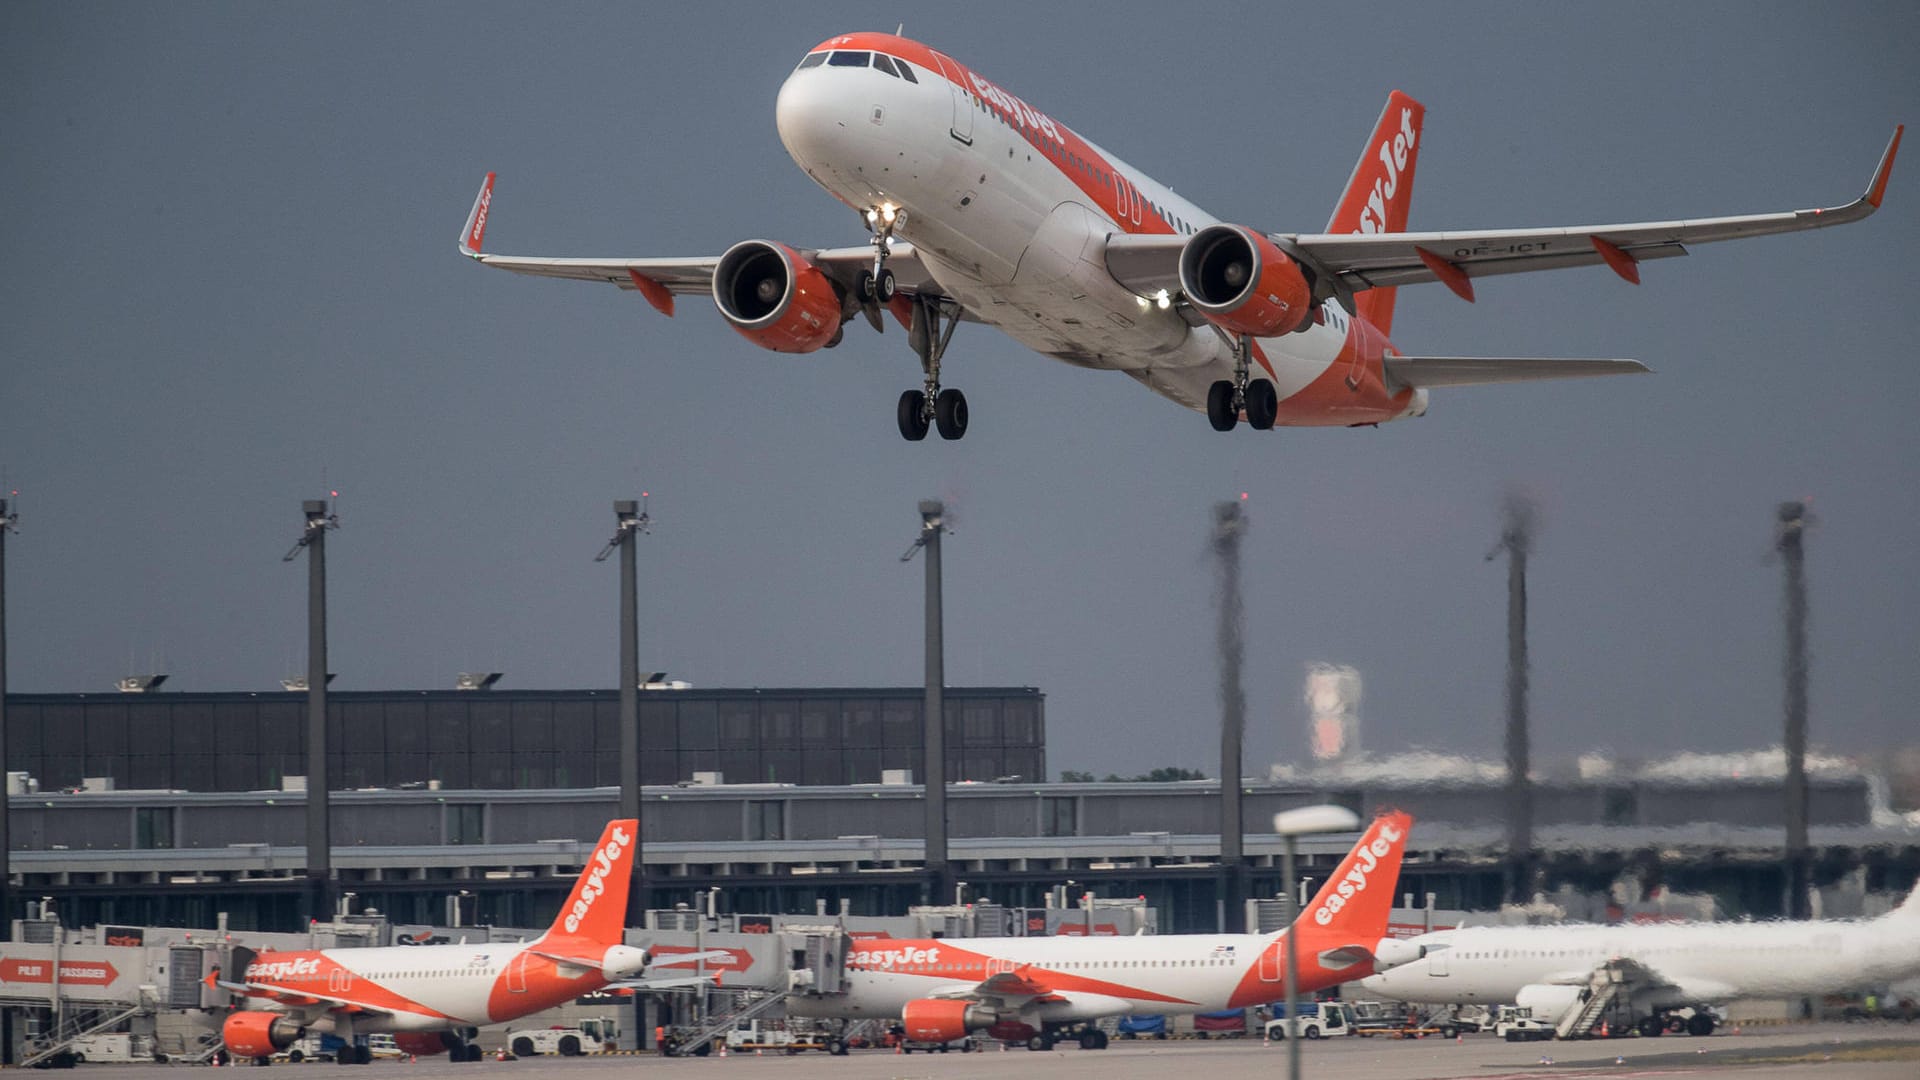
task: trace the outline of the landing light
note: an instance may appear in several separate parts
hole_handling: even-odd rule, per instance
[[[1136,297],[1139,307],[1143,310],[1147,309],[1150,305],[1151,301],[1145,297]]]
[[[1170,296],[1166,290],[1162,289],[1156,294],[1154,302],[1157,307],[1162,310],[1168,309],[1171,305]]]
[[[869,209],[866,213],[866,218],[870,225],[878,220],[878,214],[875,210]]]
[[[889,224],[893,223],[896,217],[896,208],[891,204],[884,204],[881,211],[882,218]]]

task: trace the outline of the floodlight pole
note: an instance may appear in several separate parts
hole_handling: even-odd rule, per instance
[[[640,733],[637,709],[638,680],[636,535],[649,531],[651,520],[636,500],[616,500],[613,505],[617,525],[616,532],[594,561],[603,561],[616,549],[619,553],[620,578],[619,649],[619,748],[620,818],[639,821],[641,802]],[[641,838],[635,835],[628,896],[627,926],[643,923],[648,901]]]
[[[945,531],[943,503],[937,500],[921,500],[918,507],[923,522],[920,535],[901,558],[909,561],[917,551],[925,549],[925,691],[923,711],[923,746],[922,767],[925,796],[925,865],[929,903],[938,903],[954,893],[954,878],[948,858],[946,799],[946,758],[944,744],[944,683],[941,536]]]
[[[1286,918],[1284,989],[1286,1017],[1283,1028],[1288,1046],[1288,1079],[1297,1080],[1300,1068],[1299,1047],[1300,1026],[1297,1022],[1298,952],[1298,905],[1295,872],[1296,839],[1299,835],[1346,831],[1360,827],[1359,818],[1351,811],[1335,805],[1315,805],[1277,813],[1273,819],[1275,831],[1283,838],[1283,857],[1282,866],[1287,903],[1284,910]]]
[[[1218,619],[1216,636],[1220,659],[1220,691],[1222,704],[1220,786],[1220,933],[1244,933],[1247,880],[1244,852],[1242,780],[1246,698],[1242,680],[1244,619],[1240,579],[1240,542],[1247,523],[1239,501],[1224,501],[1216,504],[1212,542],[1218,564]]]
[[[329,513],[326,500],[303,500],[305,524],[303,534],[282,561],[291,561],[306,549],[309,569],[308,626],[307,797],[307,908],[311,922],[330,921],[334,918],[330,857],[329,790],[327,767],[327,646],[325,534],[338,526],[338,517]]]
[[[1807,604],[1803,542],[1806,519],[1805,504],[1796,501],[1780,503],[1777,513],[1777,548],[1781,553],[1785,571],[1785,729],[1784,733],[1787,899],[1787,917],[1802,921],[1812,917],[1810,895],[1811,879],[1808,828],[1809,791],[1805,769],[1808,697],[1808,667],[1806,638]]]
[[[5,576],[5,546],[7,535],[15,530],[18,515],[11,511],[6,498],[0,498],[0,762],[6,762],[6,692],[7,674]],[[9,940],[11,924],[10,855],[10,793],[0,790],[0,941]],[[11,1049],[10,1033],[6,1046]]]

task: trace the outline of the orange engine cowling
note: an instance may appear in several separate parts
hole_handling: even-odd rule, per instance
[[[777,352],[808,353],[824,347],[840,329],[841,300],[830,279],[815,265],[784,244],[751,239],[735,244],[720,257],[712,281],[713,296],[722,315],[736,330],[759,346]]]
[[[1210,321],[1232,332],[1258,336],[1275,336],[1298,330],[1312,322],[1312,289],[1303,268],[1266,237],[1243,226],[1213,225],[1199,231],[1184,245],[1179,262],[1179,281],[1191,305]]]
[[[451,1032],[395,1032],[392,1037],[397,1048],[403,1053],[414,1056],[430,1056],[446,1052],[449,1048],[449,1041],[452,1037]]]
[[[976,1004],[961,1000],[919,999],[906,1003],[902,1016],[907,1038],[917,1042],[943,1043],[964,1038],[969,1030],[990,1027],[998,1020],[992,1012]]]
[[[304,1028],[285,1014],[257,1011],[245,1011],[231,1014],[225,1021],[222,1028],[223,1039],[229,1053],[237,1057],[267,1057],[289,1046],[303,1035]]]

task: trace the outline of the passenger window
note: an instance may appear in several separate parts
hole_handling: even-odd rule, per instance
[[[828,66],[849,67],[868,67],[870,60],[870,53],[866,51],[834,51],[828,61]]]
[[[912,68],[906,61],[895,59],[895,63],[897,66],[898,72],[906,81],[917,84],[918,80],[913,72]]]
[[[875,53],[872,58],[872,67],[898,78],[898,74],[890,58],[882,54]]]
[[[819,66],[826,61],[829,54],[825,52],[818,52],[807,55],[798,66],[799,69],[805,69]]]

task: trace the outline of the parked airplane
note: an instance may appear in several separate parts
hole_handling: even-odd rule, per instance
[[[401,1051],[421,1056],[449,1052],[455,1061],[480,1061],[480,1048],[471,1041],[479,1025],[505,1022],[607,987],[657,988],[698,982],[698,977],[643,978],[651,960],[647,950],[622,944],[636,820],[624,819],[608,823],[559,916],[545,933],[531,942],[403,946],[258,953],[247,963],[239,981],[221,980],[217,968],[207,982],[245,999],[244,1008],[229,1015],[221,1028],[229,1054],[263,1061],[311,1031],[328,1032],[346,1039],[340,1062],[368,1064],[368,1052],[354,1047],[354,1036],[390,1031]],[[693,959],[675,955],[676,966]]]
[[[1794,997],[1882,985],[1920,975],[1920,886],[1897,909],[1875,920],[1853,921],[1462,927],[1408,939],[1427,950],[1423,958],[1361,981],[1370,993],[1402,1001],[1441,1003],[1515,1003],[1557,1028],[1560,1037],[1581,1037],[1604,1018],[1617,1030],[1632,1024],[1643,1036],[1683,1030],[1694,1035],[1711,1034],[1715,1021],[1705,1006],[1745,998]],[[1694,1014],[1683,1022],[1674,1013],[1691,1005]]]
[[[903,36],[866,32],[833,37],[810,50],[778,92],[775,121],[787,152],[810,177],[858,213],[873,237],[867,245],[814,250],[761,239],[740,241],[718,256],[682,258],[547,258],[484,253],[495,175],[489,172],[460,236],[460,251],[480,263],[520,273],[615,284],[671,316],[676,294],[711,293],[724,320],[755,344],[777,352],[806,353],[841,343],[846,322],[862,314],[879,332],[885,307],[905,326],[924,378],[898,401],[897,424],[905,438],[961,438],[968,426],[968,404],[959,389],[942,387],[942,359],[958,320],[988,323],[1041,354],[1087,368],[1121,371],[1178,404],[1206,411],[1214,428],[1367,425],[1424,414],[1428,388],[1646,371],[1637,361],[1409,356],[1390,343],[1396,285],[1438,281],[1471,302],[1474,277],[1601,263],[1634,284],[1642,261],[1686,254],[1687,244],[1837,225],[1865,218],[1879,206],[1903,128],[1897,128],[1863,196],[1844,206],[1759,215],[1561,228],[1405,232],[1425,107],[1400,91],[1392,92],[1324,233],[1268,233],[1214,217],[951,57]]]
[[[910,1040],[945,1044],[982,1028],[997,1040],[1025,1040],[1030,1049],[1047,1050],[1067,1031],[1086,1049],[1104,1048],[1108,1039],[1090,1021],[1130,1013],[1193,1013],[1263,1004],[1283,996],[1287,950],[1298,942],[1299,991],[1314,991],[1418,958],[1419,950],[1385,934],[1412,817],[1388,812],[1375,820],[1291,928],[1270,934],[938,939],[866,939],[855,942],[845,960],[844,995],[794,996],[787,1004],[789,1015],[834,1018],[902,1018]],[[834,1041],[828,1049],[844,1054],[845,1043]]]

